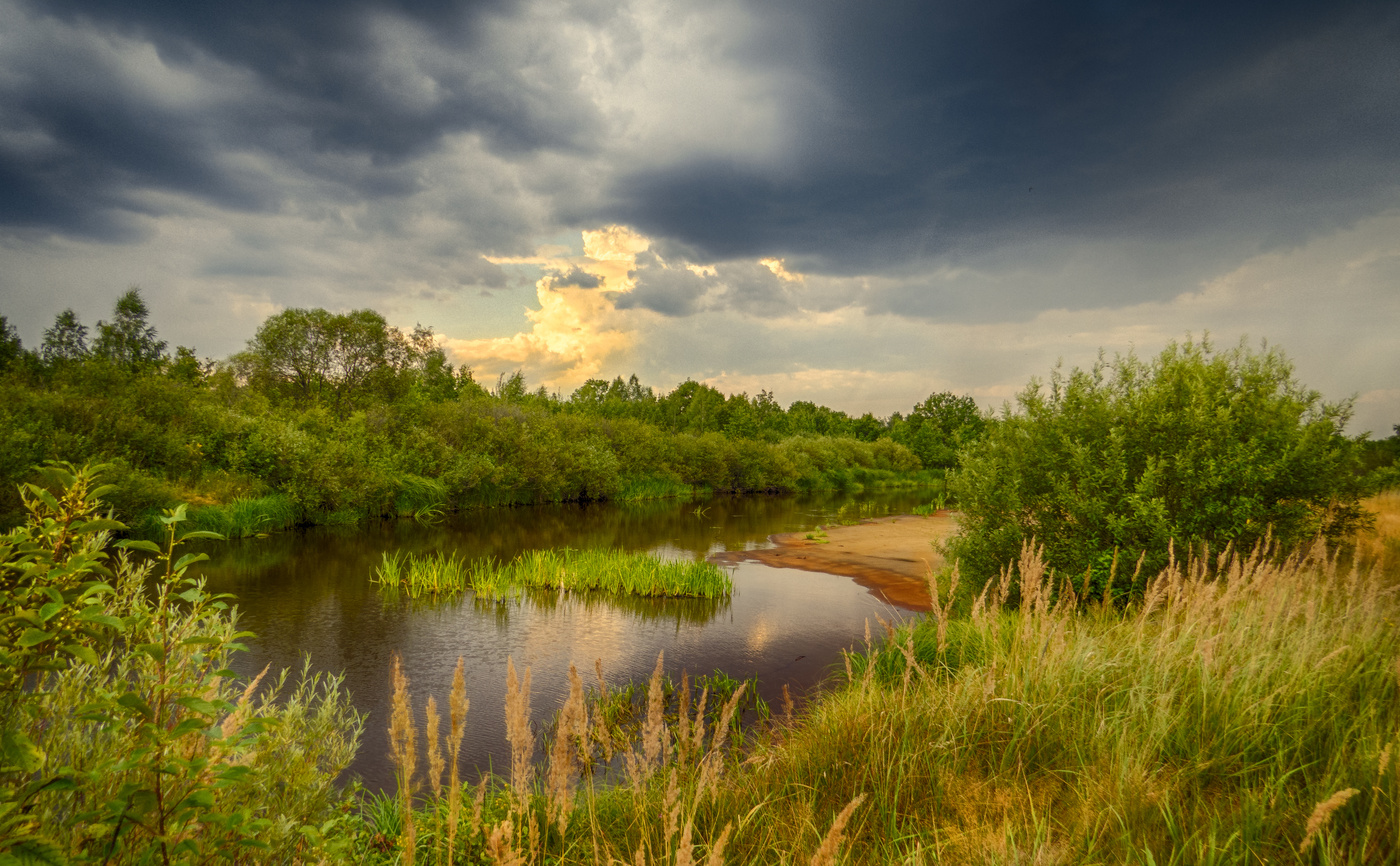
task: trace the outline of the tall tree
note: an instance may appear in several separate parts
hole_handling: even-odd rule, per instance
[[[75,361],[88,357],[89,353],[87,338],[88,329],[79,320],[74,310],[70,308],[59,313],[52,328],[46,330],[40,352],[41,358],[45,364],[52,365]]]
[[[157,366],[164,360],[166,343],[157,339],[155,328],[148,323],[149,309],[137,287],[133,286],[117,300],[112,322],[98,321],[98,334],[93,346],[93,354],[120,366],[136,371]]]
[[[0,370],[4,369],[20,359],[23,355],[23,346],[17,330],[4,316],[0,316]]]

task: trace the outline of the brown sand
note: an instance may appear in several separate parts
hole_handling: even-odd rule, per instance
[[[769,536],[775,547],[757,550],[724,552],[711,556],[710,560],[719,564],[754,560],[767,565],[850,576],[873,593],[897,606],[916,611],[927,611],[932,607],[926,580],[929,574],[942,568],[945,560],[933,545],[956,532],[956,522],[946,510],[927,517],[905,515],[868,520],[856,525],[825,527],[826,540],[820,540],[820,533],[788,533]]]

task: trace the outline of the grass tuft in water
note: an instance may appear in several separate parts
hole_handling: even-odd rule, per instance
[[[598,549],[586,550],[556,549],[530,551],[504,564],[490,558],[469,563],[454,555],[437,554],[417,555],[400,552],[385,553],[373,580],[382,585],[405,593],[411,598],[452,596],[469,590],[479,597],[501,600],[517,596],[523,589],[553,589],[569,591],[597,591],[648,597],[686,597],[711,599],[726,597],[733,591],[728,573],[708,562],[668,561],[647,554]]]

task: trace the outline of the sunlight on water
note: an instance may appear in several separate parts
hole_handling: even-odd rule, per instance
[[[606,547],[648,551],[667,558],[701,558],[713,552],[761,547],[772,533],[807,530],[831,518],[846,500],[756,497],[715,499],[697,516],[693,503],[664,502],[622,506],[553,506],[472,512],[434,527],[404,521],[349,529],[322,529],[211,548],[210,588],[236,593],[244,627],[257,633],[236,666],[241,674],[255,674],[263,665],[296,666],[309,654],[314,670],[343,672],[357,708],[370,713],[360,753],[352,769],[371,789],[393,785],[387,750],[390,658],[401,653],[419,718],[429,693],[445,702],[458,655],[465,658],[471,707],[462,755],[463,773],[508,766],[502,707],[507,656],[533,671],[533,711],[537,729],[563,701],[570,662],[592,683],[594,660],[600,658],[610,686],[647,677],[664,649],[668,672],[710,673],[718,669],[738,678],[759,676],[763,698],[778,707],[784,682],[800,695],[838,667],[840,650],[862,641],[866,619],[901,615],[848,578],[744,563],[733,567],[734,594],[729,600],[647,599],[535,592],[502,604],[465,597],[437,605],[385,599],[369,580],[385,549],[508,558],[526,549],[548,547]],[[896,513],[923,501],[917,492],[866,499]]]

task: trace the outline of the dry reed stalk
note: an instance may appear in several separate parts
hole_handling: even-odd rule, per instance
[[[864,801],[866,794],[862,793],[854,799],[839,813],[818,849],[813,855],[809,862],[810,866],[832,866],[836,861],[836,855],[840,845],[844,838],[845,827],[856,808]]]
[[[675,862],[676,866],[694,866],[693,853],[693,814],[686,822],[677,847]]]
[[[1384,777],[1390,764],[1392,748],[1392,743],[1387,743],[1380,755],[1378,761],[1378,777]]]
[[[907,697],[909,687],[913,674],[919,667],[915,656],[912,629],[906,635],[905,641],[896,645],[905,659],[905,665],[902,680],[902,695]]]
[[[648,776],[658,767],[666,765],[667,732],[664,721],[664,691],[662,682],[664,671],[664,650],[658,656],[657,663],[648,684],[648,709],[643,728],[642,739],[644,765],[644,773]]]
[[[790,693],[788,684],[784,683],[782,687],[783,703],[783,722],[786,727],[791,727],[793,723],[794,713],[794,703]]]
[[[440,719],[437,709],[435,698],[430,696],[427,702],[425,713],[425,728],[428,750],[428,782],[434,801],[440,797],[442,774],[445,768],[445,763],[439,743],[440,725]]]
[[[691,732],[691,739],[690,752],[695,755],[699,755],[702,750],[705,732],[705,713],[708,696],[708,686],[703,688],[695,709],[693,721],[690,726]]]
[[[416,728],[412,717],[407,677],[403,673],[401,660],[397,653],[393,657],[391,679],[393,688],[391,717],[389,731],[391,754],[397,770],[400,805],[403,813],[403,830],[401,840],[403,851],[403,862],[408,866],[413,865],[416,845],[416,831],[413,820],[413,779],[416,769]]]
[[[1304,839],[1299,849],[1300,853],[1305,853],[1310,850],[1318,835],[1330,822],[1332,815],[1339,809],[1352,797],[1359,793],[1359,789],[1349,788],[1337,792],[1327,799],[1318,803],[1307,820]]]
[[[573,804],[574,786],[577,775],[575,760],[582,740],[584,750],[587,751],[587,715],[582,685],[575,666],[571,664],[569,669],[570,693],[558,717],[555,740],[550,757],[550,767],[547,786],[549,820],[557,824],[561,836],[565,833]]]
[[[518,678],[512,659],[508,657],[507,674],[507,689],[505,699],[505,714],[507,737],[512,750],[511,784],[517,803],[523,810],[528,802],[532,783],[534,740],[530,725],[530,668],[526,668],[523,682]]]
[[[1116,580],[1119,560],[1119,548],[1115,547],[1110,566],[1109,576],[1106,582],[1101,600],[1101,610],[1108,611],[1112,603],[1112,588]]]
[[[236,735],[243,727],[251,711],[251,698],[270,668],[270,662],[245,688],[233,711],[223,721],[220,726],[221,737],[226,740]]]
[[[663,847],[668,848],[679,827],[679,821],[682,807],[679,797],[678,774],[673,772],[668,774],[666,790],[664,796],[662,808],[662,814],[665,818]]]
[[[596,707],[605,707],[608,702],[608,692],[602,669],[601,658],[595,658],[595,672],[598,685],[598,695],[596,702],[591,735],[593,741],[602,746],[604,762],[611,762],[614,754],[614,744],[606,722],[605,713],[597,711]]]
[[[514,847],[514,828],[511,819],[506,819],[496,826],[491,832],[487,840],[486,851],[488,855],[497,866],[524,866],[528,861],[524,854]]]
[[[710,751],[701,761],[701,768],[695,794],[695,802],[697,807],[712,787],[717,783],[721,770],[728,733],[739,703],[749,683],[743,682],[735,691],[723,708],[715,731]]]
[[[442,838],[442,813],[439,807],[442,775],[444,768],[444,761],[439,741],[440,723],[435,698],[431,695],[427,701],[425,713],[425,730],[428,748],[428,780],[433,802],[434,832],[434,852],[440,865],[442,853],[439,844]]]
[[[688,765],[690,737],[690,683],[687,672],[683,669],[678,698],[677,728],[675,734],[676,763],[682,765]]]
[[[721,832],[720,836],[711,847],[705,862],[705,866],[723,866],[723,853],[732,832],[733,826],[732,822],[727,822]]]
[[[449,699],[449,746],[450,760],[448,806],[448,864],[454,863],[455,841],[460,820],[461,786],[458,763],[461,743],[465,732],[464,723],[469,707],[469,701],[465,693],[464,670],[464,659],[459,656],[453,679],[453,684]]]
[[[474,836],[482,831],[482,817],[484,801],[489,777],[483,776],[476,787],[473,798],[471,820],[471,828]]]

